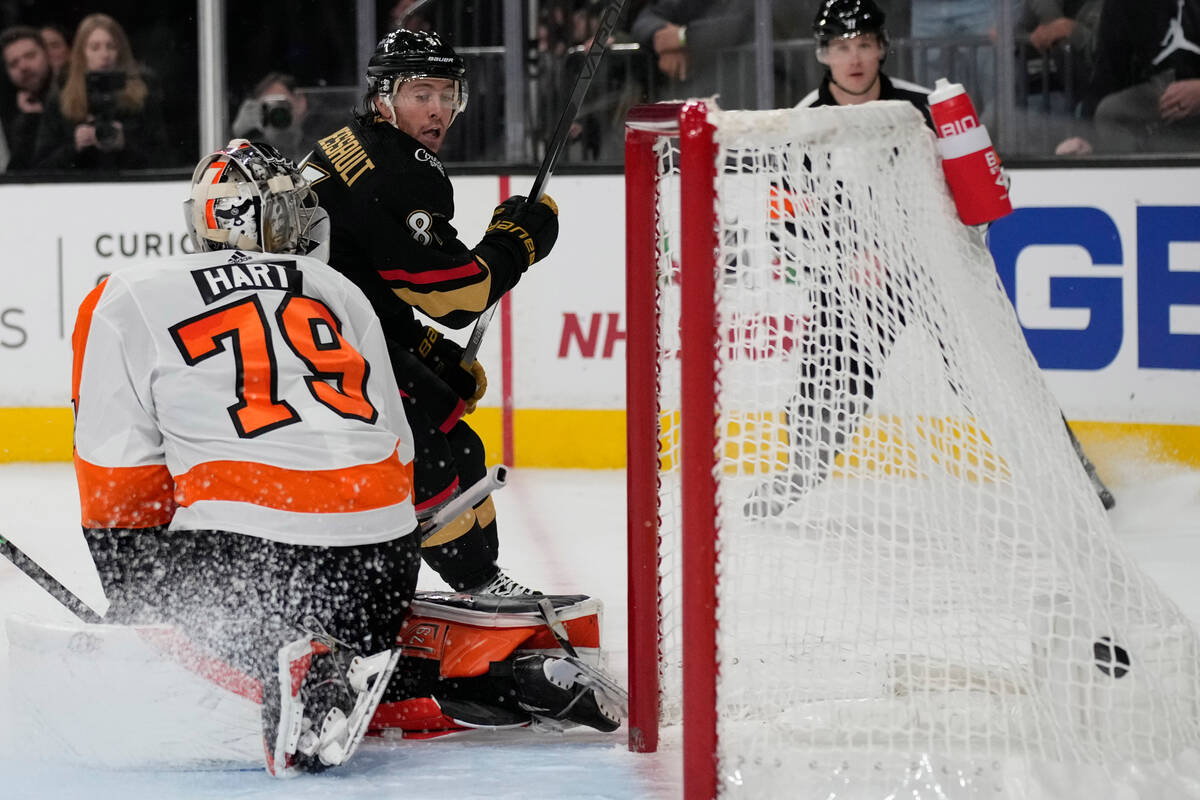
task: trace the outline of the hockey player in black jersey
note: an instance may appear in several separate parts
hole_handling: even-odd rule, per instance
[[[922,114],[931,129],[933,125],[928,102],[929,89],[919,85],[887,76],[882,69],[888,51],[888,38],[884,23],[885,13],[871,0],[824,0],[814,21],[813,30],[818,46],[817,58],[828,67],[820,85],[801,100],[796,107],[854,105],[875,100],[903,100],[912,103]]]
[[[838,455],[844,452],[874,397],[881,370],[912,310],[905,299],[912,296],[911,277],[892,276],[883,300],[852,288],[842,290],[839,264],[799,265],[812,281],[816,307],[809,332],[802,341],[798,387],[785,409],[791,443],[790,468],[757,487],[744,504],[744,514],[751,519],[777,517],[827,478]],[[828,67],[819,87],[808,94],[796,107],[856,105],[876,100],[897,100],[911,102],[933,130],[927,88],[887,77],[882,70],[889,46],[883,10],[872,0],[823,0],[812,25],[819,61]],[[834,216],[861,236],[848,189],[837,180],[834,195],[823,201],[819,235],[833,241],[832,250],[852,262]],[[1070,440],[1105,509],[1116,503],[1063,417]],[[786,185],[775,188],[778,198],[807,194],[803,187]],[[783,224],[785,238],[806,235],[790,219]],[[855,325],[873,328],[875,347],[867,349],[860,342],[870,332]],[[775,199],[775,207],[786,218],[785,204]],[[848,305],[866,311],[858,316],[847,312]],[[788,251],[786,240],[780,242],[782,254]],[[813,167],[805,155],[806,172]]]
[[[474,248],[463,243],[453,225],[454,189],[437,154],[451,125],[468,103],[465,63],[437,34],[400,29],[387,34],[379,43],[367,67],[367,90],[362,107],[347,125],[318,140],[304,167],[332,221],[330,264],[363,288],[380,318],[398,374],[416,444],[415,477],[418,516],[426,520],[437,507],[486,475],[484,448],[478,436],[464,420],[484,393],[487,378],[477,361],[470,368],[462,365],[462,347],[416,319],[414,308],[439,323],[455,329],[466,327],[515,285],[527,269],[550,253],[558,234],[557,208],[548,196],[533,204],[516,195],[496,207],[490,224]],[[496,564],[499,541],[491,496],[426,540],[422,552],[425,561],[455,589],[469,593],[510,595],[530,593],[503,573]]]

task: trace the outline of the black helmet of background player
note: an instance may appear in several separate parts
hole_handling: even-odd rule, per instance
[[[396,91],[406,82],[422,78],[441,78],[453,81],[455,94],[454,117],[465,109],[468,97],[465,61],[434,32],[399,29],[386,34],[378,43],[367,67],[367,105],[369,110],[375,96],[392,106]]]
[[[882,9],[872,0],[823,0],[813,22],[813,33],[817,43],[817,59],[825,64],[828,45],[835,39],[848,39],[867,34],[874,34],[886,58],[888,44],[888,36],[884,26],[885,15]]]
[[[329,225],[327,213],[318,206],[316,196],[295,165],[270,144],[233,138],[224,148],[200,160],[192,176],[191,197],[184,203],[185,221],[197,251],[236,249],[254,252],[297,253],[325,260],[328,251]]]

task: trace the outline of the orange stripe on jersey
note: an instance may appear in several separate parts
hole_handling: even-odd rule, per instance
[[[166,467],[161,465],[152,465],[133,467],[104,467],[92,464],[80,458],[76,452],[75,463],[82,513],[81,524],[86,528],[145,528],[169,524],[176,508],[173,498],[174,483]]]
[[[378,463],[330,470],[294,470],[252,462],[230,461],[215,461],[199,464],[176,478],[175,498],[180,506],[188,507],[199,501],[245,502],[268,508],[301,513],[347,513],[381,508],[402,502],[411,495],[413,478],[412,463],[401,463],[395,452],[390,457]]]
[[[83,300],[78,311],[76,321],[71,338],[73,353],[71,395],[73,406],[78,412],[79,391],[84,353],[94,311],[107,282],[107,277],[95,287]]]

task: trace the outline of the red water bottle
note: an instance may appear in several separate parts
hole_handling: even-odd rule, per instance
[[[941,77],[928,98],[937,136],[945,176],[962,222],[967,225],[977,225],[994,221],[1013,211],[1000,161],[986,129],[979,121],[974,107],[963,86]]]

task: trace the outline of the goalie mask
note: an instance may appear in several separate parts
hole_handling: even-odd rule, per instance
[[[367,67],[368,96],[381,96],[390,105],[394,103],[396,93],[404,83],[422,78],[450,79],[454,85],[454,117],[465,109],[468,97],[465,61],[435,33],[398,29],[389,33],[379,41]]]
[[[234,139],[225,147],[201,161],[193,173],[191,197],[184,205],[187,227],[198,251],[237,249],[255,252],[296,253],[324,259],[328,252],[329,216],[318,206],[316,195],[294,165],[269,144]]]
[[[872,34],[876,36],[886,58],[888,38],[884,25],[885,13],[873,0],[823,0],[813,23],[813,33],[818,46],[816,53],[818,62],[827,63],[828,44],[837,39],[849,39],[866,34]]]

